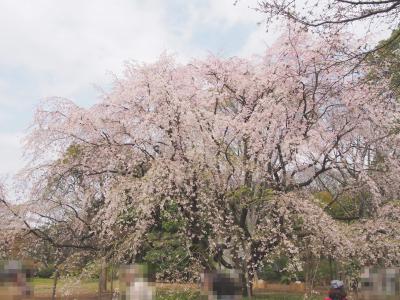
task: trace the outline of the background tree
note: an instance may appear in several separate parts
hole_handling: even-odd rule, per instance
[[[353,60],[355,68],[366,59],[366,57],[375,52],[387,48],[391,48],[400,35],[400,31],[394,31],[399,27],[400,7],[400,1],[396,0],[381,1],[379,0],[366,1],[358,0],[316,0],[308,1],[269,0],[265,1],[259,1],[256,9],[265,15],[267,24],[269,24],[275,20],[283,20],[288,22],[288,26],[294,28],[298,26],[302,29],[317,33],[323,36],[326,44],[334,44],[338,34],[343,34],[358,27],[368,30],[365,34],[371,33],[376,34],[378,29],[393,30],[394,32],[391,38],[375,46],[367,45],[368,39],[364,38],[363,42],[359,45],[358,49],[342,49],[344,56],[336,57],[340,61]],[[355,39],[354,35],[348,35],[349,41],[354,43]]]
[[[368,1],[337,0],[317,1],[309,1],[305,2],[297,1],[259,1],[259,9],[267,14],[267,20],[270,21],[275,18],[285,18],[309,28],[317,28],[323,30],[329,30],[341,28],[347,25],[351,25],[360,21],[366,21],[368,26],[378,22],[385,25],[390,29],[395,29],[398,25],[400,10],[400,2],[396,0],[380,1],[376,0]]]
[[[390,80],[391,89],[395,92],[398,98],[400,94],[400,55],[399,51],[400,47],[400,38],[399,34],[400,30],[397,29],[392,32],[392,35],[386,40],[381,41],[380,45],[388,44],[388,46],[381,49],[369,57],[369,63],[373,66],[373,70],[371,74],[372,81],[378,77],[384,77]]]

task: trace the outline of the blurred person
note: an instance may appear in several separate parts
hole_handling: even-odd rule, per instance
[[[143,267],[135,265],[130,265],[123,268],[121,275],[120,281],[122,281],[121,288],[122,286],[120,297],[121,300],[150,300],[155,299],[155,295],[154,288],[149,284],[148,280],[143,271]]]
[[[202,287],[206,294],[209,300],[238,300],[242,299],[241,294],[241,287],[236,275],[232,273],[214,272],[207,272],[202,275]]]
[[[331,282],[331,286],[329,292],[329,296],[323,300],[347,300],[347,295],[345,291],[344,284],[342,281],[338,280],[332,280]]]
[[[27,283],[27,279],[30,275],[29,270],[24,269],[19,261],[8,261],[4,266],[4,267],[1,271],[0,280],[1,278],[0,299],[3,300],[23,300],[28,299],[31,295],[31,288]]]

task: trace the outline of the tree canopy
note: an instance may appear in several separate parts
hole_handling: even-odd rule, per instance
[[[353,62],[335,63],[346,42],[339,37],[329,46],[304,32],[288,32],[262,57],[251,60],[236,58],[223,59],[214,56],[184,64],[177,63],[172,56],[164,55],[153,64],[127,64],[124,77],[115,80],[112,91],[104,95],[99,103],[88,109],[79,107],[67,99],[57,98],[44,102],[38,109],[25,146],[32,160],[21,175],[27,192],[23,215],[31,230],[57,247],[66,247],[121,261],[154,260],[147,247],[157,247],[153,236],[158,236],[173,253],[190,262],[192,270],[186,273],[196,277],[203,268],[212,269],[219,265],[242,270],[246,280],[250,285],[257,268],[276,253],[286,253],[294,263],[299,260],[303,250],[312,248],[312,254],[353,257],[359,245],[384,235],[383,243],[374,243],[376,247],[386,247],[377,258],[386,259],[388,264],[396,260],[397,232],[392,225],[399,221],[389,213],[398,208],[390,202],[398,198],[399,155],[393,149],[399,143],[395,129],[399,119],[399,105],[386,77],[376,78],[372,85],[369,66],[364,66],[355,74]],[[345,199],[344,195],[358,195],[363,214],[343,215],[337,221],[329,208]],[[322,191],[329,194],[329,201],[324,203],[315,195]],[[183,244],[181,249],[167,239],[172,235]],[[360,221],[357,231],[348,227],[350,221]],[[366,251],[360,259],[372,259]],[[41,226],[51,226],[52,230],[40,230]]]

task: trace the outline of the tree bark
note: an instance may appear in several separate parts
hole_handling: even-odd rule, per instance
[[[332,281],[334,276],[333,273],[333,265],[332,256],[329,256],[329,269],[330,277],[330,281]]]
[[[99,288],[98,290],[100,300],[102,295],[102,294],[106,292],[107,290],[107,267],[105,259],[102,259],[101,265],[101,269],[99,279]]]
[[[246,283],[247,292],[247,296],[250,300],[253,296],[253,275],[249,272],[251,271],[247,271],[247,275],[246,278],[247,282]]]
[[[54,274],[54,277],[52,289],[52,295],[51,300],[55,300],[56,298],[56,291],[59,275],[59,271],[57,267]]]
[[[114,285],[113,287],[114,277],[114,266],[112,263],[111,268],[111,276],[110,289],[113,294],[114,292],[114,287],[113,289]]]

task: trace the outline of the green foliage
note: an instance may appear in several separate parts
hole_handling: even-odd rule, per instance
[[[333,201],[333,197],[331,193],[327,191],[321,191],[314,194],[314,196],[324,205],[328,205]]]
[[[329,285],[329,282],[337,277],[336,266],[336,262],[332,261],[332,262],[325,258],[321,258],[312,268],[310,271],[315,285],[325,286]],[[304,281],[304,277],[300,280]]]
[[[263,185],[255,185],[250,188],[246,186],[241,186],[232,192],[228,193],[227,198],[231,199],[232,202],[237,204],[241,207],[245,207],[254,204],[258,204],[262,202],[267,201],[271,195],[273,195],[274,191],[270,189],[266,189]]]
[[[45,266],[43,265],[37,270],[36,275],[37,277],[42,278],[51,278],[51,277],[55,271],[55,269],[54,265]]]
[[[373,66],[374,70],[370,73],[370,78],[372,81],[379,76],[383,75],[390,80],[391,88],[399,98],[400,94],[400,29],[396,29],[398,30],[393,31],[390,37],[386,40],[381,41],[378,47],[385,45],[377,51],[373,53],[368,57],[369,63]]]
[[[66,152],[62,161],[64,164],[68,164],[70,160],[72,160],[78,157],[82,152],[81,146],[78,144],[72,144],[67,148]]]
[[[188,262],[186,258],[187,254],[186,250],[183,246],[182,242],[179,236],[176,234],[168,232],[153,232],[148,235],[149,247],[144,257],[144,261],[148,262],[150,264],[155,266],[155,272],[159,274],[163,279],[167,279],[168,275],[172,270],[171,269],[175,268],[177,272],[178,270],[183,272]]]
[[[292,278],[291,277],[286,275],[282,275],[280,279],[280,283],[289,285],[292,281]]]
[[[282,257],[277,257],[274,259],[272,263],[264,265],[259,271],[258,273],[258,277],[266,281],[280,282],[285,284],[289,284],[293,279],[293,274],[289,274],[289,272],[285,271],[285,269],[288,265],[289,261],[287,257],[281,256]]]
[[[328,211],[332,217],[339,219],[354,216],[358,216],[359,212],[359,207],[360,207],[363,195],[357,195],[355,196],[343,196],[330,206],[329,210]]]
[[[77,144],[72,144],[74,145],[69,146],[67,150],[67,156],[72,157],[76,157],[82,152],[81,150],[81,146]]]
[[[325,191],[321,191],[314,194],[314,195],[320,202],[323,208],[327,207],[327,211],[333,218],[338,219],[344,219],[359,216],[362,212],[364,207],[366,213],[368,209],[368,204],[370,201],[371,195],[367,192],[360,191],[359,193],[355,194],[343,194],[335,200],[329,192]]]
[[[92,260],[94,261],[89,261],[87,264],[82,267],[77,269],[78,273],[77,275],[87,279],[98,279],[101,272],[101,262],[97,260]]]
[[[134,225],[137,215],[135,210],[134,207],[130,206],[126,206],[122,212],[120,214],[117,220],[117,224],[123,226],[129,227]]]
[[[268,282],[278,282],[282,284],[289,284],[294,281],[299,280],[303,282],[305,281],[305,271],[296,271],[295,273],[287,271],[287,268],[289,264],[289,258],[282,256],[277,256],[272,263],[266,264],[261,268],[259,269],[257,274],[259,279],[262,279]],[[315,284],[323,286],[329,284],[330,280],[337,276],[337,268],[335,260],[330,262],[328,258],[321,258],[315,266],[317,268],[312,270],[313,276],[315,275],[314,280]],[[344,270],[346,275],[350,276],[356,274],[360,269],[354,266],[346,265]]]
[[[359,283],[361,279],[361,273],[362,267],[359,262],[358,263],[356,260],[352,260],[348,262],[343,265],[346,277],[349,278],[349,289],[353,289],[357,288]]]
[[[178,279],[189,280],[192,275],[189,270],[190,262],[187,250],[185,246],[186,244],[179,232],[179,229],[182,228],[182,221],[179,217],[177,205],[171,204],[163,210],[159,218],[159,222],[147,236],[147,242],[143,250],[143,261],[150,265],[157,275],[158,279],[170,281]]]

